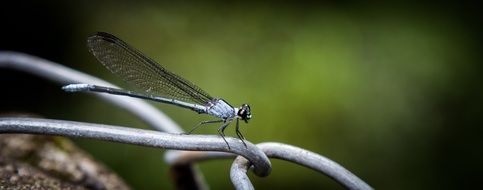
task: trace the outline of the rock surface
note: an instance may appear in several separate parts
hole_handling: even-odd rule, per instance
[[[130,189],[119,177],[108,169],[102,164],[96,161],[89,155],[77,147],[67,138],[50,136],[18,134],[0,134],[0,190],[7,189],[35,189],[39,190],[48,189],[94,189],[98,190],[105,189]]]

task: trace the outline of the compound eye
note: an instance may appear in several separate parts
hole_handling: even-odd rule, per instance
[[[245,111],[250,112],[250,106],[247,104],[243,104],[242,107],[242,109],[247,110]]]
[[[242,119],[246,121],[250,119],[251,118],[250,107],[248,104],[242,104],[238,112],[238,116]]]

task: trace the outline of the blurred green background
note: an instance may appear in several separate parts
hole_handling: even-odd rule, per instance
[[[244,2],[220,2],[94,1],[43,1],[39,2],[19,2],[1,7],[2,26],[0,40],[0,49],[20,51],[45,58],[124,86],[123,82],[110,73],[89,54],[86,47],[86,37],[98,31],[105,31],[116,35],[174,72],[194,82],[212,95],[224,98],[234,105],[248,103],[252,106],[253,120],[240,128],[252,143],[273,141],[295,145],[318,153],[336,161],[377,189],[467,189],[480,184],[483,156],[481,148],[483,94],[481,84],[481,30],[478,26],[480,8],[475,4],[464,2],[455,3],[385,2],[368,1],[363,3],[350,1],[318,3]],[[86,94],[68,94],[61,91],[59,85],[21,72],[2,69],[0,73],[1,96],[0,113],[19,112],[35,113],[50,118],[83,121],[146,128],[145,124],[126,112]],[[79,145],[117,172],[133,189],[161,189],[172,188],[167,166],[162,159],[164,150],[82,139],[76,139]],[[249,174],[255,187],[261,189],[297,189],[306,188],[342,189],[338,184],[314,171],[282,161],[272,160],[273,166],[272,174],[265,179]],[[211,189],[230,189],[229,170],[232,160],[214,160],[199,164]],[[187,130],[199,122],[210,118],[171,106],[153,103]],[[216,134],[216,126],[200,129],[197,133]],[[235,137],[233,125],[226,132]]]

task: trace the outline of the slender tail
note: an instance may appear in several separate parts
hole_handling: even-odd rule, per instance
[[[180,101],[172,99],[139,93],[137,92],[108,87],[101,86],[89,84],[68,84],[70,85],[63,86],[62,89],[67,92],[97,92],[125,96],[150,100],[179,106],[190,109],[199,113],[206,113],[205,109],[203,106],[195,104]]]
[[[90,91],[90,89],[94,89],[95,88],[94,86],[96,85],[86,84],[68,84],[70,85],[63,86],[62,89],[63,90],[67,92],[77,92]]]
[[[149,96],[130,91],[108,87],[100,86],[89,84],[68,84],[70,85],[63,86],[62,89],[67,92],[99,92],[112,94],[119,95],[129,96],[133,97],[149,99]]]

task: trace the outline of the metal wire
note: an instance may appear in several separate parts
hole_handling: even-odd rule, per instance
[[[295,164],[307,167],[328,176],[340,184],[348,189],[372,189],[370,186],[355,175],[340,165],[330,159],[313,152],[294,146],[280,143],[270,142],[256,144],[269,158],[274,158],[288,161]],[[238,155],[224,152],[194,151],[177,154],[166,154],[166,162],[173,165],[180,164],[192,163],[209,160],[218,159],[229,159],[234,158]],[[241,157],[234,160],[232,165],[230,175],[232,182],[237,189],[244,189],[253,187],[246,173],[248,169],[251,165],[248,160]]]
[[[8,117],[0,117],[0,133],[23,133],[32,134],[55,135],[70,137],[78,137],[109,141],[168,149],[204,151],[218,151],[229,152],[241,155],[249,160],[255,166],[254,173],[262,177],[269,175],[271,168],[271,164],[268,158],[259,148],[249,142],[246,142],[247,148],[238,138],[226,137],[226,140],[232,145],[230,150],[226,145],[223,139],[216,135],[194,135],[174,134],[148,130],[123,127],[108,125],[69,121],[45,119]]]
[[[307,167],[324,174],[332,178],[347,189],[358,190],[370,190],[373,188],[343,167],[335,162],[325,157],[307,150],[290,145],[270,142],[271,143],[261,143],[257,145],[268,157],[281,159]],[[232,165],[230,174],[232,183],[233,183],[236,189],[243,189],[252,186],[250,181],[246,173],[248,169],[252,166],[250,162],[239,155],[235,160]]]

